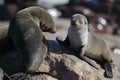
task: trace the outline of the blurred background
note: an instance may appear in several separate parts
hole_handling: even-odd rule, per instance
[[[88,19],[89,23],[89,31],[94,33],[106,41],[106,42],[113,52],[117,55],[115,58],[118,57],[119,59],[120,57],[117,56],[120,55],[120,5],[120,0],[0,0],[0,28],[7,27],[8,27],[9,23],[9,22],[15,14],[17,12],[20,10],[30,6],[39,6],[45,9],[53,16],[55,23],[56,26],[58,31],[56,35],[65,37],[68,28],[70,24],[70,18],[73,14],[78,13],[84,14]]]

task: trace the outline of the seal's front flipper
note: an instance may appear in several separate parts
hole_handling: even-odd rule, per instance
[[[98,69],[100,68],[96,65],[95,64],[92,60],[85,56],[80,56],[81,60],[82,59],[92,66],[97,69]]]
[[[111,63],[107,61],[105,64],[105,71],[106,75],[108,78],[112,78],[113,76],[112,70]]]
[[[60,39],[60,37],[57,37],[56,40],[61,44],[65,46],[70,46],[70,44],[68,36],[67,36],[65,40]]]

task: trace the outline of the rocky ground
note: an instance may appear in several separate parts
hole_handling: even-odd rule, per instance
[[[50,54],[49,54],[45,57],[43,62],[39,69],[41,71],[39,72],[44,72],[43,74],[37,73],[39,74],[30,74],[26,75],[25,80],[120,80],[120,55],[118,54],[114,54],[113,52],[113,61],[114,61],[112,65],[113,72],[113,76],[114,75],[112,79],[110,78],[106,78],[105,73],[103,72],[105,72],[103,67],[96,63],[99,67],[99,69],[95,69],[95,68],[89,65],[89,64],[75,56],[73,51],[70,49],[65,47],[61,48],[61,47],[57,41],[55,40],[56,36],[60,36],[64,39],[67,34],[67,30],[69,26],[69,20],[63,19],[55,19],[55,23],[58,31],[56,32],[58,33],[54,34],[44,33],[44,34],[47,39],[50,46]],[[5,66],[6,70],[5,70],[6,72],[10,70],[11,71],[15,70],[18,71],[19,71],[19,68],[20,64],[23,64],[19,61],[17,61],[20,55],[19,54],[18,55],[16,50],[12,51],[6,52],[7,54],[3,56],[4,55],[0,56],[0,64]],[[115,46],[120,47],[120,37],[117,36],[105,35],[98,34],[98,36],[105,40],[109,46],[109,47],[113,47]],[[22,74],[17,74],[12,77],[13,80],[18,80],[24,74],[20,73]],[[6,27],[7,29],[8,22],[4,22],[0,23],[0,28]],[[0,80],[2,80],[3,73],[0,69]],[[3,61],[4,63],[1,62]],[[4,62],[5,61],[7,62]]]

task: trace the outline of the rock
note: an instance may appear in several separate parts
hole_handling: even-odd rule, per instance
[[[44,59],[42,64],[39,69],[41,73],[42,72],[46,72],[42,74],[27,74],[24,80],[119,80],[120,78],[120,68],[119,68],[115,65],[113,65],[113,73],[114,77],[112,79],[110,78],[106,78],[104,75],[105,70],[99,66],[99,69],[96,69],[84,61],[71,54],[61,53],[62,54],[58,53],[60,54],[55,53],[51,53],[47,55]],[[17,80],[22,78],[24,74],[20,73],[22,74],[15,74],[12,78],[11,76],[12,80]],[[0,72],[0,80],[2,80],[3,76],[3,74],[1,70]]]
[[[36,74],[29,74],[25,75],[22,73],[17,73],[19,74],[14,74],[16,75],[12,76],[12,80],[59,80],[49,75],[45,74],[38,74],[40,75]]]
[[[27,75],[24,80],[118,80],[120,79],[120,68],[115,64],[114,63],[112,67],[113,71],[113,77],[112,79],[110,78],[106,78],[104,74],[105,71],[103,67],[96,63],[99,67],[99,69],[96,69],[90,65],[86,62],[80,59],[74,55],[72,54],[75,54],[73,50],[72,52],[72,49],[68,48],[61,48],[60,45],[59,46],[55,46],[59,44],[58,43],[53,40],[49,40],[50,47],[49,45],[50,52],[44,59],[42,64],[39,69],[41,73],[42,72],[45,72],[42,74],[37,74],[33,76],[34,75],[28,74]],[[20,74],[22,75],[15,75],[13,78],[12,76],[12,80],[16,80],[21,79],[24,74]],[[17,65],[16,67],[18,70],[19,68],[19,67],[17,68],[18,65],[19,64],[21,63],[13,61],[11,62],[15,62]],[[12,70],[15,68],[11,68]],[[10,56],[9,54],[8,58]],[[14,52],[13,54],[15,54]],[[11,60],[10,58],[9,60]]]
[[[120,78],[120,69],[114,65],[113,66],[113,73],[114,77],[112,79],[110,78],[106,78],[104,75],[105,70],[99,66],[99,69],[95,69],[95,68],[89,65],[89,64],[82,60],[78,58],[73,55],[69,54],[60,54],[50,53],[45,59],[43,63],[40,68],[40,71],[49,72],[47,73],[52,74],[58,78],[58,80],[119,80]]]

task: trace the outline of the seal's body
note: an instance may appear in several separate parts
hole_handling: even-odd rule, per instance
[[[76,14],[72,16],[71,19],[71,25],[69,29],[68,28],[68,33],[67,38],[63,41],[61,41],[61,40],[57,38],[57,41],[65,45],[71,45],[76,51],[80,53],[81,54],[79,54],[82,59],[86,61],[90,64],[96,68],[99,68],[88,58],[90,58],[103,61],[105,62],[105,68],[107,76],[108,77],[113,77],[111,66],[112,59],[111,54],[111,53],[110,49],[109,49],[104,41],[91,33],[88,30],[88,22],[86,17],[80,14]]]
[[[0,27],[0,52],[4,50],[3,49],[5,48],[6,41],[7,39],[8,27],[7,26],[2,26],[4,27]]]
[[[33,6],[35,7],[29,7],[18,12],[16,14],[12,20],[11,20],[8,32],[8,39],[11,39],[13,43],[19,52],[21,55],[22,53],[23,62],[22,60],[23,64],[22,67],[22,71],[26,72],[27,71],[38,71],[38,69],[40,66],[42,62],[43,58],[43,57],[47,52],[47,47],[45,38],[42,33],[42,31],[51,32],[49,33],[54,33],[56,32],[52,18],[45,10],[39,7]]]

